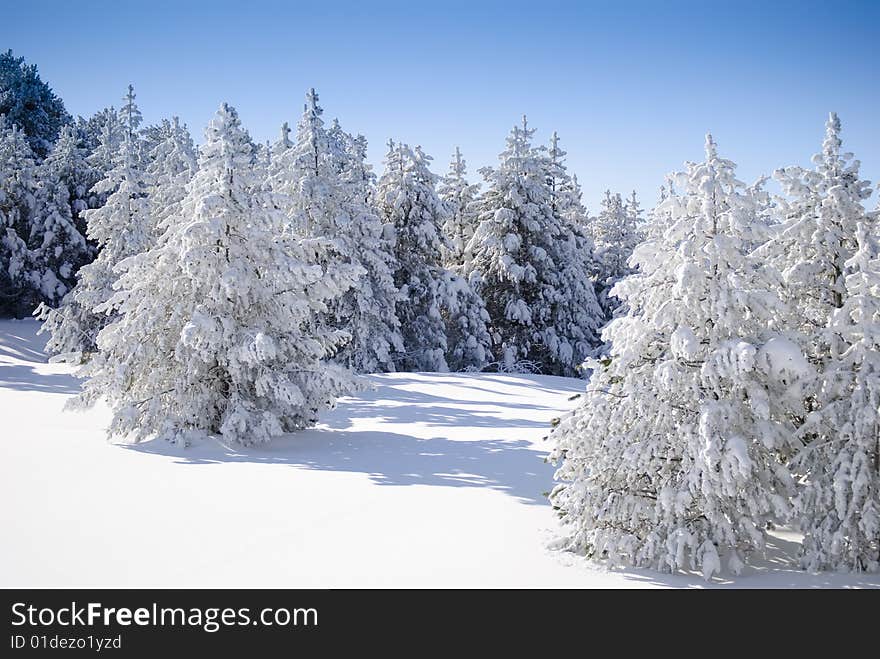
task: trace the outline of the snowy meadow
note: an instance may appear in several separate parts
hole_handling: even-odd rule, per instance
[[[880,587],[880,217],[835,113],[818,126],[812,166],[783,165],[771,174],[781,192],[770,193],[766,178],[744,183],[711,135],[705,135],[703,160],[685,163],[662,183],[657,203],[645,212],[637,195],[607,191],[596,214],[588,212],[557,132],[543,145],[525,116],[513,126],[495,164],[472,176],[458,147],[444,176],[421,147],[389,140],[381,173],[367,164],[367,139],[328,119],[315,89],[307,90],[295,128],[283,122],[276,142],[255,143],[233,105],[222,103],[197,140],[176,116],[145,126],[132,85],[116,106],[75,120],[34,68],[10,52],[0,55],[0,406],[3,423],[2,518],[13,542],[4,543],[0,585],[615,587],[645,586]]]

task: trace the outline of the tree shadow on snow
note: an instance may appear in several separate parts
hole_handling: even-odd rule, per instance
[[[543,462],[544,454],[525,441],[508,441],[493,439],[473,441],[456,441],[440,437],[425,439],[384,431],[347,431],[323,429],[313,429],[273,441],[264,448],[227,447],[214,440],[207,440],[196,446],[179,449],[165,442],[159,441],[121,445],[131,450],[174,456],[179,463],[194,465],[220,464],[233,462],[279,464],[315,470],[366,474],[378,486],[406,486],[481,487],[505,492],[524,503],[548,505],[543,493],[548,490],[552,482],[553,467]]]
[[[77,394],[80,390],[80,383],[76,378],[68,374],[58,373],[38,373],[35,365],[47,363],[47,357],[43,351],[46,341],[43,337],[37,337],[35,333],[39,326],[37,323],[16,323],[14,331],[0,332],[0,388],[4,388],[22,391],[35,391],[49,393]]]
[[[800,547],[798,542],[774,535],[767,538],[766,548],[763,556],[756,555],[750,558],[748,566],[738,576],[725,572],[707,581],[698,574],[681,572],[673,574],[666,574],[649,570],[613,570],[628,580],[658,586],[677,588],[804,588],[814,589],[835,588],[880,588],[880,574],[850,574],[829,572],[815,573],[806,572],[799,567],[798,558]]]
[[[80,382],[71,375],[63,374],[52,374],[38,373],[34,368],[17,364],[0,364],[0,388],[12,389],[22,391],[35,391],[47,393],[78,394],[80,390]]]
[[[440,384],[448,376],[441,374],[419,374],[413,377],[397,374],[392,378],[372,377],[378,388],[341,400],[337,409],[323,413],[319,427],[284,436],[260,447],[225,446],[215,439],[204,440],[189,448],[179,448],[161,440],[123,446],[132,450],[170,455],[183,464],[212,464],[239,462],[289,465],[306,469],[366,474],[375,484],[386,486],[407,486],[480,487],[504,492],[527,504],[549,505],[543,493],[552,488],[554,467],[544,462],[546,452],[535,448],[529,441],[507,439],[511,429],[550,429],[549,423],[528,418],[527,412],[542,411],[548,418],[556,409],[525,401],[500,403],[497,389],[488,388],[475,400],[461,400],[446,392],[460,391],[460,375],[455,376],[455,388],[444,389]],[[427,438],[405,434],[408,428],[455,428],[453,437],[435,436]],[[510,378],[510,384],[519,386],[521,398],[532,385],[518,378]],[[414,383],[430,386],[432,394],[402,388]],[[484,400],[487,391],[496,395],[496,400]]]

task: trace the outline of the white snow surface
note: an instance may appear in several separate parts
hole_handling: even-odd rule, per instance
[[[586,386],[582,380],[530,375],[405,373],[370,376],[376,390],[341,400],[337,409],[323,414],[319,426],[250,450],[224,446],[212,440],[184,449],[160,441],[134,445],[111,444],[103,436],[110,414],[103,406],[84,413],[62,411],[65,402],[80,389],[67,364],[47,364],[35,321],[0,321],[0,529],[0,587],[90,586],[95,587],[725,587],[880,587],[880,574],[807,574],[796,568],[797,535],[778,531],[770,540],[767,554],[737,577],[723,575],[707,583],[697,574],[666,575],[645,570],[610,571],[574,555],[547,549],[560,532],[544,493],[552,487],[553,466],[544,463],[550,420],[578,404],[568,398]]]

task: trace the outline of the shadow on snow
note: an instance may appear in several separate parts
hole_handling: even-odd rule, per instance
[[[124,445],[127,449],[174,456],[179,463],[204,465],[232,462],[283,464],[306,469],[366,474],[377,485],[408,486],[482,487],[504,492],[527,504],[548,505],[544,494],[552,485],[553,466],[544,462],[545,451],[537,449],[528,441],[505,439],[506,429],[540,428],[550,432],[549,424],[528,417],[527,411],[555,412],[554,408],[526,402],[503,403],[496,399],[502,395],[495,389],[463,385],[495,396],[496,400],[475,402],[402,388],[412,384],[427,385],[451,377],[444,374],[421,374],[413,377],[397,374],[386,380],[381,375],[370,378],[378,385],[375,390],[341,400],[337,409],[324,414],[319,427],[284,436],[260,447],[227,446],[212,438],[185,449],[160,441]],[[451,439],[443,436],[420,438],[394,431],[406,425],[418,427],[455,428],[480,438]],[[538,383],[516,377],[498,376],[498,384],[518,385],[520,397]],[[559,389],[546,389],[563,394],[574,385],[563,380]],[[458,389],[462,374],[453,376]],[[374,429],[377,423],[387,426],[388,430]],[[481,376],[491,382],[495,376]]]
[[[16,322],[15,331],[0,332],[0,387],[21,391],[35,391],[49,393],[75,394],[80,392],[79,381],[69,374],[50,374],[37,372],[36,365],[46,363],[47,359],[43,351],[46,342],[46,338],[34,336],[38,324],[21,322],[20,331]]]

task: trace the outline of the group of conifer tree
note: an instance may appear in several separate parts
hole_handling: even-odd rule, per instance
[[[112,402],[114,434],[181,441],[206,432],[249,445],[316,423],[319,412],[362,385],[358,373],[390,371],[501,371],[589,377],[581,405],[555,428],[552,460],[560,465],[551,501],[571,531],[567,547],[618,564],[673,570],[692,567],[711,577],[725,563],[736,573],[765,544],[767,528],[792,522],[804,532],[804,566],[875,571],[880,563],[880,292],[877,212],[865,208],[871,191],[852,155],[841,150],[840,121],[832,113],[814,168],[787,167],[774,172],[784,195],[769,195],[762,180],[746,186],[709,136],[704,160],[670,176],[656,207],[644,219],[637,198],[607,193],[596,216],[587,213],[555,132],[547,146],[536,145],[525,118],[511,130],[497,166],[480,169],[484,186],[471,183],[457,147],[447,175],[438,177],[422,148],[389,141],[382,174],[377,179],[366,160],[367,140],[325,120],[315,90],[309,90],[294,132],[285,124],[276,143],[255,144],[230,105],[221,105],[198,146],[176,117],[145,128],[130,86],[121,106],[75,122],[33,68],[9,52],[0,63],[0,313],[20,316],[36,308],[56,358],[76,361],[86,382],[77,403]]]

